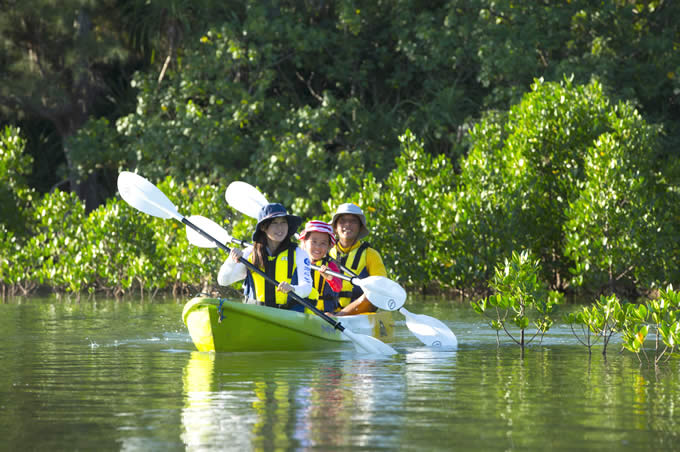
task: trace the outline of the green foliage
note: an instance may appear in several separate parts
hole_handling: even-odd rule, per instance
[[[35,195],[34,191],[27,186],[26,177],[31,172],[32,158],[24,153],[25,145],[25,140],[21,137],[19,129],[12,127],[5,127],[0,133],[0,172],[3,176],[0,180],[0,227],[15,234],[24,235],[27,224],[26,211]]]
[[[92,121],[71,144],[81,172],[90,172],[99,167],[115,170],[136,168],[148,177],[158,178],[170,175],[178,179],[185,179],[200,173],[212,181],[244,179],[263,187],[273,197],[303,213],[316,203],[316,208],[328,191],[325,182],[332,168],[332,162],[324,149],[323,136],[330,134],[330,139],[338,133],[336,102],[330,97],[317,107],[305,106],[297,109],[285,95],[274,101],[264,102],[273,87],[269,58],[277,57],[250,48],[239,29],[225,25],[221,29],[207,32],[196,46],[188,49],[182,60],[182,71],[169,73],[160,90],[153,74],[138,74],[132,84],[139,89],[137,112],[118,119],[115,130],[100,121]]]
[[[651,165],[659,129],[647,125],[636,110],[624,103],[609,110],[607,119],[608,131],[599,136],[585,152],[582,167],[583,177],[576,181],[577,193],[566,210],[565,233],[565,254],[574,261],[574,266],[571,270],[573,284],[591,287],[605,287],[610,291],[616,290],[617,285],[642,286],[650,287],[656,280],[667,281],[674,276],[658,264],[666,261],[671,250],[677,250],[677,246],[669,242],[664,242],[657,233],[663,228],[675,229],[667,214],[677,209],[668,210],[658,200],[666,188],[659,183],[660,176]]]
[[[83,198],[95,199],[95,187],[86,187],[72,160],[68,140],[94,114],[112,115],[121,99],[112,94],[121,84],[121,72],[126,72],[125,64],[134,63],[136,55],[130,52],[128,37],[120,23],[120,2],[109,0],[93,2],[81,0],[65,0],[58,2],[36,0],[32,2],[17,2],[4,5],[0,23],[0,59],[3,69],[0,73],[0,113],[5,118],[18,123],[25,120],[30,124],[40,121],[49,122],[51,130],[58,136],[59,145],[47,150],[34,143],[31,147],[37,154],[56,153],[65,160],[65,167],[53,168],[53,174],[65,174],[72,189],[78,190]],[[52,156],[44,162],[57,160]],[[117,91],[128,91],[126,87]]]
[[[474,310],[479,314],[487,316],[490,320],[490,326],[499,334],[502,329],[511,340],[523,348],[530,343],[538,336],[542,337],[550,328],[554,322],[552,315],[556,307],[562,300],[562,295],[556,292],[548,290],[546,284],[540,280],[540,264],[527,250],[520,253],[513,251],[510,259],[506,259],[503,265],[498,265],[495,269],[494,277],[490,284],[495,293],[490,296],[471,303]],[[529,327],[531,323],[535,329],[535,333],[529,339],[525,341],[525,332]],[[519,330],[518,336],[512,329]]]
[[[680,292],[676,291],[670,285],[664,289],[660,290],[658,298],[648,301],[643,313],[639,313],[631,322],[636,329],[647,328],[639,336],[644,339],[648,331],[653,331],[656,337],[655,344],[654,362],[659,363],[664,355],[668,354],[668,357],[676,351],[680,338]],[[636,346],[643,341],[638,341],[638,337],[626,331],[624,335],[624,347],[637,353]],[[638,326],[641,322],[643,326]],[[632,336],[633,341],[629,340]]]
[[[509,232],[514,230],[512,211],[508,205],[513,199],[510,185],[514,180],[513,174],[508,174],[506,158],[500,150],[505,136],[502,123],[504,119],[502,114],[491,112],[470,132],[474,145],[467,157],[462,161],[458,187],[453,202],[454,211],[452,237],[455,258],[454,263],[455,273],[464,286],[483,286],[492,278],[494,267],[501,256],[510,255],[516,243],[516,235]]]
[[[460,0],[430,3],[407,0],[358,4],[348,0],[332,2],[225,2],[175,0],[161,4],[136,0],[122,5],[106,1],[91,6],[82,2],[18,4],[0,19],[0,59],[7,67],[0,90],[0,104],[9,117],[19,120],[19,114],[50,119],[62,138],[71,174],[112,188],[120,169],[135,169],[153,180],[196,181],[223,189],[231,180],[244,179],[304,217],[319,217],[323,207],[354,199],[365,208],[373,225],[372,240],[403,283],[485,291],[497,265],[515,249],[531,249],[542,266],[541,278],[560,290],[637,292],[666,285],[680,276],[678,230],[678,167],[673,156],[680,136],[677,106],[679,56],[677,46],[679,4],[669,2],[499,2]],[[22,183],[0,193],[3,260],[20,252],[34,227],[36,197],[18,189]],[[155,249],[152,263],[135,264],[145,283],[123,275],[125,287],[167,287],[171,274],[151,275],[149,265],[182,264],[178,287],[202,276],[191,266],[195,258],[177,249],[166,255]],[[130,83],[137,94],[134,111],[119,107],[129,93],[126,75],[129,68],[151,60],[168,67],[142,67]],[[102,211],[93,215],[93,228],[124,227]],[[82,270],[83,287],[100,290],[94,270]],[[54,197],[56,216],[68,200]],[[229,225],[244,235],[248,221]],[[108,244],[104,255],[116,255],[116,245]],[[64,279],[55,288],[77,287]],[[96,110],[84,129],[72,134]],[[665,125],[663,141],[658,126]]]
[[[32,213],[35,226],[27,240],[21,241],[10,233],[0,242],[3,252],[0,262],[0,283],[5,293],[28,293],[42,287],[48,287],[56,291],[78,294],[103,292],[117,296],[135,291],[143,294],[163,290],[186,294],[214,286],[216,274],[223,259],[216,250],[206,250],[191,246],[186,239],[184,227],[176,221],[165,221],[140,213],[119,198],[115,198],[86,215],[83,203],[72,193],[56,191],[43,197],[34,207]],[[183,212],[199,214],[215,219],[229,230],[232,219],[225,214],[221,188],[207,184],[205,179],[196,179],[180,185],[168,178],[158,185]]]
[[[603,340],[603,355],[606,355],[607,347],[614,333],[620,331],[624,328],[625,320],[625,312],[616,294],[608,296],[601,296],[591,307],[584,307],[580,310],[574,313],[570,313],[564,317],[564,321],[571,327],[573,333],[581,343],[587,347],[590,353],[592,346],[600,340]],[[573,327],[580,327],[582,337],[579,336]],[[591,338],[590,333],[595,334],[595,338]]]
[[[676,351],[680,337],[680,292],[674,291],[670,285],[665,289],[660,290],[658,296],[642,304],[635,304],[629,303],[622,305],[616,295],[603,296],[590,307],[584,307],[580,310],[565,316],[564,321],[572,327],[572,331],[582,344],[587,346],[589,350],[596,341],[590,341],[589,331],[595,334],[597,339],[603,338],[604,344],[602,353],[606,354],[607,346],[615,332],[621,334],[622,348],[645,357],[656,365],[660,363],[665,356],[667,360]],[[646,350],[650,345],[645,343],[651,333],[655,336],[652,358],[648,357]],[[581,333],[585,339],[581,338],[573,328],[581,326]]]
[[[678,86],[678,64],[676,24],[673,18],[680,12],[680,5],[667,2],[632,2],[620,0],[594,4],[586,0],[574,0],[547,4],[538,2],[500,2],[480,1],[473,10],[479,15],[472,27],[476,30],[479,68],[477,76],[482,84],[490,90],[484,102],[487,109],[517,102],[524,93],[523,87],[528,85],[537,77],[556,82],[566,74],[573,74],[577,83],[586,83],[594,76],[610,89],[616,99],[627,99],[639,104],[652,116],[651,121],[656,122],[669,113],[669,102]],[[668,125],[677,131],[679,127],[670,120]]]
[[[473,147],[462,165],[459,189],[455,202],[456,217],[454,238],[460,271],[476,266],[481,280],[488,278],[486,269],[491,268],[500,257],[517,247],[536,249],[544,271],[543,276],[553,287],[562,288],[583,282],[583,275],[591,269],[592,277],[588,287],[608,286],[628,273],[634,282],[639,279],[667,281],[673,274],[650,262],[649,255],[637,244],[652,240],[660,225],[656,216],[658,200],[669,197],[658,183],[660,173],[650,166],[648,156],[655,150],[659,129],[645,125],[637,112],[627,104],[611,105],[597,81],[581,87],[567,80],[559,84],[537,80],[520,104],[513,107],[507,116],[489,114],[471,132]],[[666,220],[664,225],[675,230],[675,226]]]
[[[401,137],[401,154],[396,160],[396,167],[381,184],[371,173],[364,178],[354,177],[350,182],[339,176],[331,185],[333,201],[327,203],[327,209],[330,215],[340,202],[354,202],[364,210],[368,220],[371,233],[367,240],[380,251],[388,269],[405,284],[423,287],[433,284],[449,285],[454,276],[450,273],[451,263],[450,228],[452,188],[455,178],[453,167],[445,156],[433,157],[424,151],[422,143],[408,129]]]
[[[399,1],[390,8],[369,4],[359,9],[344,0],[328,8],[275,2],[267,6],[254,2],[244,9],[244,17],[237,16],[187,43],[176,68],[168,72],[159,86],[156,73],[137,74],[132,82],[139,92],[136,112],[120,118],[107,132],[101,121],[92,121],[70,145],[80,172],[90,172],[96,167],[114,170],[136,168],[148,177],[157,178],[169,175],[181,180],[199,172],[213,179],[245,179],[303,215],[314,215],[329,195],[328,181],[341,174],[370,172],[381,180],[392,168],[398,149],[397,135],[413,123],[441,152],[451,152],[450,140],[460,141],[458,128],[450,124],[466,121],[472,114],[475,103],[465,98],[463,86],[453,86],[449,76],[452,65],[467,70],[470,53],[455,59],[442,53],[443,48],[455,49],[469,38],[469,30],[460,35],[455,24],[464,20],[452,17],[446,25],[446,39],[432,31],[432,22],[438,20],[438,7],[431,12],[410,1]],[[418,22],[417,30],[405,30],[403,24]],[[425,97],[417,102],[409,101],[419,95]],[[436,72],[441,76],[437,81],[431,76]]]

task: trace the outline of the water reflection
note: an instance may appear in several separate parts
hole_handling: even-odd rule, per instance
[[[335,365],[322,364],[318,370],[318,374],[312,378],[319,383],[314,386],[299,389],[298,396],[308,402],[301,410],[301,416],[295,438],[303,448],[309,448],[317,444],[336,444],[341,442],[343,436],[347,434],[349,427],[346,416],[347,408],[345,393],[343,386],[343,371]],[[314,424],[321,424],[323,428],[314,428]],[[333,424],[333,428],[327,428],[329,424]]]
[[[221,354],[192,352],[183,374],[185,404],[181,416],[183,427],[181,437],[187,448],[192,450],[217,448],[225,443],[242,450],[305,449],[344,444],[366,447],[375,441],[376,429],[386,422],[391,425],[401,422],[405,392],[404,380],[399,373],[385,373],[386,362],[379,360],[347,359],[346,353],[322,354],[330,359],[320,359],[319,354],[274,356],[270,354]]]
[[[680,427],[680,359],[674,358],[659,369],[640,362],[633,356],[612,351],[607,359],[595,351],[592,356],[566,339],[528,348],[523,357],[515,346],[496,347],[492,330],[481,330],[477,318],[467,319],[465,313],[420,311],[448,321],[462,343],[457,351],[428,350],[411,337],[403,324],[398,326],[397,358],[373,359],[355,353],[352,349],[323,353],[250,353],[216,354],[196,352],[180,319],[182,305],[140,305],[132,303],[52,303],[0,304],[0,429],[5,450],[379,450],[650,450],[678,450]]]

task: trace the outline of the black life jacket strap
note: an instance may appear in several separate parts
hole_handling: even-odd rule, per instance
[[[295,255],[295,251],[298,245],[291,243],[288,248],[287,263],[287,275],[289,282],[292,278],[296,259]],[[276,307],[283,309],[289,309],[295,302],[288,296],[285,304],[276,305]]]
[[[362,255],[371,245],[367,242],[363,242],[357,250],[353,261],[351,265],[349,269],[355,272],[359,264]],[[347,267],[347,260],[349,256],[349,253],[345,254],[342,254],[342,256],[336,259],[343,267]]]
[[[265,289],[265,305],[271,307],[276,307],[276,286],[272,283],[265,281],[264,287]],[[265,274],[271,278],[275,280],[276,274],[276,258],[272,259],[269,255],[265,260]]]
[[[370,246],[368,242],[363,242],[358,249],[355,255],[355,257],[351,266],[352,269],[357,269],[362,255]]]
[[[291,243],[288,249],[288,255],[287,260],[288,264],[287,269],[287,275],[289,280],[292,278],[294,265],[295,265],[295,250],[298,246],[295,244]]]

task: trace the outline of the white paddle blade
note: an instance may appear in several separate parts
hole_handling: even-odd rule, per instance
[[[199,215],[194,215],[186,218],[192,223],[201,229],[221,243],[226,244],[230,243],[232,238],[226,230],[209,218]],[[186,226],[187,240],[193,245],[204,248],[214,248],[218,245],[213,241],[207,238],[189,226]]]
[[[398,310],[405,316],[408,329],[424,344],[431,347],[457,348],[458,342],[455,335],[444,323],[437,319],[429,316],[418,314],[414,314],[403,308]]]
[[[397,354],[397,351],[387,344],[386,344],[378,339],[371,336],[355,333],[346,328],[342,331],[354,344],[356,349],[370,354],[391,355]]]
[[[384,310],[394,311],[402,307],[406,300],[407,295],[405,290],[396,282],[388,278],[381,276],[370,276],[365,278],[353,278],[352,282],[362,288],[370,302],[377,307]]]
[[[245,182],[239,181],[235,181],[230,183],[225,192],[225,198],[227,202],[231,207],[248,216],[253,218],[257,218],[261,208],[268,203],[267,199],[256,188]]]
[[[178,212],[176,207],[167,197],[163,192],[145,178],[137,174],[128,171],[124,171],[119,174],[117,181],[117,186],[121,196],[129,205],[147,214],[164,219],[173,218],[177,219],[181,221],[182,217]]]

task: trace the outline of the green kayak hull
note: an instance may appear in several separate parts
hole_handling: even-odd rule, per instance
[[[315,315],[214,298],[196,297],[185,304],[182,316],[197,350],[202,351],[233,352],[256,351],[300,351],[327,350],[348,344],[348,339],[330,324],[319,317]],[[388,311],[381,311],[376,313],[338,317],[341,324],[355,333],[371,335],[389,343],[394,337],[394,324],[392,313]]]

